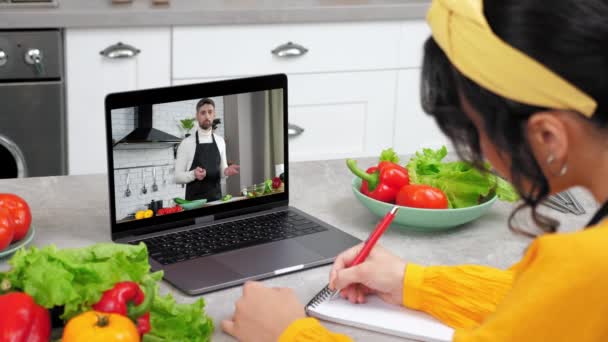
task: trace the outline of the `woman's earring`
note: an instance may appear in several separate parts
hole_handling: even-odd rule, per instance
[[[567,173],[568,169],[568,167],[566,163],[564,163],[559,172],[559,176],[563,176]],[[547,158],[546,163],[548,164],[546,165],[551,165],[555,160],[555,158],[553,154],[550,154]],[[554,175],[555,177],[555,174]]]

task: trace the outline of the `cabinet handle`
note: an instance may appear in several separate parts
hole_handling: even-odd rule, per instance
[[[288,137],[295,137],[301,135],[304,131],[304,129],[296,125],[292,124],[288,124]]]
[[[120,42],[112,45],[101,51],[100,50],[100,54],[108,58],[113,59],[130,58],[134,57],[142,51],[130,45]]]
[[[309,50],[301,45],[292,42],[288,42],[277,47],[271,51],[275,56],[283,58],[289,58],[298,57],[306,54]]]

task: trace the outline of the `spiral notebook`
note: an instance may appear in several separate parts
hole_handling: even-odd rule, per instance
[[[453,329],[443,324],[429,315],[399,306],[387,304],[376,296],[369,296],[365,304],[354,304],[338,296],[330,301],[331,291],[326,287],[313,297],[306,307],[306,314],[324,320],[384,333],[421,341],[440,342],[447,342],[452,341]]]

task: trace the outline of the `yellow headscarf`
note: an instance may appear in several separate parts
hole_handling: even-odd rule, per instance
[[[427,20],[431,27],[434,39],[448,57],[452,64],[463,74],[481,86],[503,97],[529,105],[556,109],[575,110],[590,118],[594,113],[598,104],[594,99],[540,63],[505,42],[493,33],[483,14],[483,0],[434,0],[428,13]]]

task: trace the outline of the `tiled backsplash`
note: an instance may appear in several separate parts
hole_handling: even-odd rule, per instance
[[[173,147],[160,149],[130,150],[114,150],[115,168],[132,167],[136,168],[118,170],[114,170],[115,182],[116,218],[119,220],[130,214],[140,210],[147,209],[147,205],[153,200],[164,200],[163,205],[168,206],[174,204],[168,200],[177,197],[185,198],[185,188],[175,183],[174,178],[174,166]],[[153,167],[149,167],[141,168],[137,167],[143,165],[160,165],[156,167],[156,183],[158,187],[158,192],[152,192],[152,186],[154,182],[153,175]],[[125,194],[127,187],[127,174],[129,174],[129,187],[131,191],[131,195],[127,198]],[[142,189],[145,182],[147,193],[143,194]]]
[[[134,119],[134,108],[123,108],[112,110],[111,114],[112,126],[112,138],[115,140],[119,140],[134,130],[135,126]]]
[[[201,99],[196,99],[194,100],[158,104],[153,106],[153,127],[178,137],[184,137],[184,132],[180,127],[180,119],[194,118],[196,113],[196,104]],[[215,102],[216,117],[222,120],[215,133],[223,137],[224,135],[224,110],[223,97],[210,98]]]

